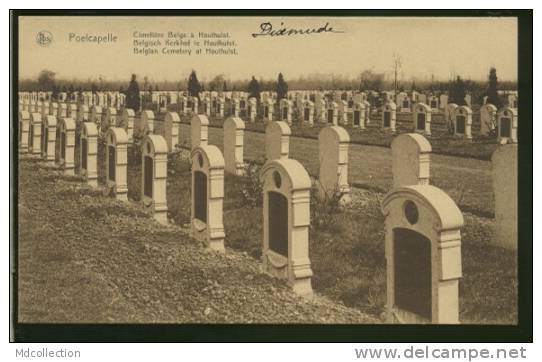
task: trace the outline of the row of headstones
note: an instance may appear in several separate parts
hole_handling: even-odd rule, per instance
[[[464,223],[459,209],[445,193],[427,183],[427,175],[419,171],[413,173],[397,155],[396,149],[399,145],[403,155],[415,156],[405,150],[410,148],[409,139],[418,140],[419,135],[397,137],[393,146],[394,160],[394,190],[384,199],[383,208],[386,218],[386,254],[388,261],[388,288],[388,308],[401,322],[424,321],[443,323],[457,322],[457,281],[461,275],[459,227]],[[267,161],[261,171],[264,199],[263,269],[272,276],[286,279],[294,291],[307,298],[312,298],[313,293],[311,283],[312,271],[309,256],[309,237],[311,180],[305,168],[296,160],[289,158],[289,126],[283,122],[270,122],[266,134],[266,147]],[[226,161],[218,148],[207,143],[207,119],[196,115],[191,122],[192,161],[191,236],[205,242],[211,249],[223,251],[225,234],[223,223],[224,173]],[[167,173],[167,146],[162,136],[148,135],[142,143],[142,203],[153,211],[154,217],[162,223],[167,223],[166,181]],[[111,127],[105,135],[107,141],[106,170],[107,184],[113,188],[118,199],[126,200],[127,150],[128,138],[124,129]],[[344,167],[335,170],[322,177],[331,176],[336,183],[339,174],[347,181],[348,135],[341,127],[330,127],[322,130],[320,137],[320,156],[328,157],[328,166],[332,158],[336,168],[341,161]],[[54,116],[47,116],[45,144],[53,143],[57,129],[59,137],[59,164],[63,163],[66,174],[72,174],[75,143],[75,121],[70,118],[62,118],[52,132]],[[81,174],[85,176],[91,185],[96,186],[97,144],[98,133],[94,123],[84,121],[81,134]],[[237,118],[229,118],[226,125],[225,139],[225,147],[229,144],[236,148],[242,139],[243,121]],[[419,280],[436,280],[428,285],[422,285],[400,277],[413,274],[419,266],[411,263],[423,259],[427,271]],[[439,222],[446,233],[443,239],[439,228],[436,234],[426,232]],[[242,155],[236,153],[234,172],[241,170]],[[32,154],[40,151],[32,145],[40,143],[36,138],[29,147]],[[444,293],[435,301],[431,300],[435,289]],[[47,151],[55,146],[47,145],[43,158],[51,162]],[[439,278],[426,277],[438,271]],[[335,155],[330,157],[329,148],[335,148]],[[434,248],[439,251],[438,257],[432,257]],[[34,113],[32,119],[40,119],[40,114]],[[445,216],[438,212],[443,209],[448,211]],[[428,157],[424,157],[424,165],[428,165]],[[421,163],[412,157],[410,162]],[[39,132],[35,132],[34,137],[39,138]],[[446,272],[440,273],[442,267]]]
[[[340,124],[345,125],[349,124],[354,128],[364,129],[370,118],[370,102],[354,102],[351,106],[344,101],[338,102],[326,102],[322,100],[316,105],[310,101],[304,101],[302,121],[313,126],[315,117],[318,122],[336,126]],[[480,108],[481,135],[486,135],[496,128],[498,141],[502,143],[517,143],[517,136],[518,118],[516,109],[508,107],[503,108],[497,111],[496,107],[490,104],[486,104]],[[467,106],[459,106],[453,103],[448,103],[445,109],[445,118],[451,125],[455,136],[472,140],[472,110]],[[414,131],[431,136],[431,117],[433,110],[429,105],[422,103],[417,103],[413,109],[412,123]],[[381,128],[396,132],[397,108],[396,104],[391,101],[383,105],[381,115]],[[280,120],[292,124],[293,105],[291,101],[283,99],[279,102]],[[263,103],[263,121],[273,120],[273,101],[269,99]],[[251,99],[253,103],[249,107],[250,121],[254,122],[256,114],[255,109],[256,103],[255,99]],[[233,113],[235,117],[239,117],[241,109],[237,100]],[[221,114],[223,117],[223,107],[221,107]]]
[[[303,101],[302,122],[312,126],[315,121],[332,125],[350,125],[354,128],[365,129],[370,119],[371,107],[368,101],[348,103],[346,101],[328,102],[321,99],[315,103],[307,100]],[[492,104],[486,104],[480,108],[481,135],[486,135],[496,128],[498,143],[517,143],[517,128],[518,124],[517,109],[506,107],[498,111]],[[450,124],[455,136],[467,139],[472,139],[472,110],[467,106],[459,106],[453,103],[447,103],[445,110],[445,118]],[[424,103],[418,103],[412,108],[413,130],[426,135],[431,136],[431,115],[434,108]],[[255,98],[246,99],[236,98],[232,103],[231,111],[227,113],[235,117],[245,116],[252,122],[256,122],[257,108],[257,102]],[[397,105],[390,101],[383,105],[381,115],[381,128],[385,130],[396,131]],[[206,98],[202,102],[205,115],[221,118],[225,117],[226,101],[222,98],[212,99]],[[282,98],[279,102],[279,120],[287,122],[290,126],[293,122],[294,106],[292,101]],[[194,97],[182,97],[180,112],[184,114],[198,114],[198,100]],[[263,121],[269,121],[274,119],[274,100],[268,98],[260,103],[263,108]]]
[[[429,185],[429,164],[430,144],[422,135],[406,134],[395,138],[392,144],[392,153],[394,188],[383,201],[382,208],[386,218],[386,244],[388,298],[387,311],[401,322],[457,323],[458,319],[457,286],[461,274],[460,229],[463,223],[461,212],[448,195],[438,188]],[[263,258],[264,270],[273,276],[286,279],[296,292],[310,298],[312,294],[308,231],[310,220],[310,198],[311,180],[305,168],[297,161],[289,158],[289,143],[290,129],[285,122],[269,122],[266,131],[266,149],[267,161],[261,170],[264,198],[264,247]],[[227,119],[224,129],[224,146],[225,158],[217,147],[207,143],[208,121],[205,116],[194,116],[191,122],[192,162],[192,212],[191,235],[216,250],[224,250],[224,233],[222,208],[224,195],[224,170],[237,174],[243,173],[243,121],[238,118]],[[142,157],[142,204],[153,211],[155,218],[162,223],[167,223],[166,180],[167,176],[167,145],[163,136],[148,134],[141,145]],[[56,125],[56,116],[47,116],[44,125],[40,127],[41,114],[33,113],[31,117],[33,130],[28,152],[42,156],[47,162],[54,162],[54,143],[60,144],[57,164],[63,164],[66,173],[72,174],[75,154],[75,120],[63,117]],[[343,128],[335,126],[322,129],[319,139],[320,171],[319,179],[321,193],[333,189],[338,185],[348,194],[348,135]],[[119,199],[127,200],[127,156],[128,136],[123,128],[110,127],[106,133],[106,170],[107,184]],[[83,122],[80,134],[80,156],[81,173],[93,187],[97,185],[97,126],[92,122]],[[511,232],[515,220],[508,204],[518,192],[511,189],[512,180],[501,176],[496,179],[496,187],[504,187],[504,192],[496,192],[496,217],[496,223],[506,236],[514,237],[517,233]],[[517,168],[515,145],[501,146],[494,156],[494,164],[507,170]],[[23,110],[20,115],[21,122],[30,115]]]
[[[395,138],[392,144],[392,162],[394,189],[385,198],[382,203],[382,209],[386,219],[387,297],[387,310],[399,322],[419,322],[456,323],[458,319],[458,280],[461,276],[461,242],[460,229],[463,224],[462,214],[450,197],[438,188],[429,185],[429,168],[431,147],[427,139],[418,134],[405,134]],[[495,221],[492,243],[507,248],[517,248],[517,144],[499,145],[492,156],[493,178],[493,185],[495,196]]]
[[[118,126],[124,128],[130,140],[135,136],[140,136],[154,131],[155,123],[160,131],[167,129],[175,132],[179,127],[169,127],[163,126],[164,124],[179,123],[178,115],[174,114],[167,115],[163,121],[156,120],[153,112],[148,110],[142,111],[137,118],[134,110],[127,108],[119,109],[112,107],[88,106],[84,104],[31,101],[32,102],[20,104],[20,109],[31,114],[40,112],[43,120],[49,115],[55,115],[58,119],[67,118],[72,118],[78,123],[90,121],[96,124],[100,135],[106,132],[108,127],[112,126],[114,127]],[[24,143],[28,142],[27,137],[21,135],[25,131],[21,128],[19,138],[24,138]],[[173,136],[175,144],[177,141],[176,132]],[[172,141],[170,138],[168,143],[170,151]]]
[[[86,92],[74,92],[70,95],[66,92],[59,92],[56,101],[59,103],[80,103],[89,106],[113,107],[120,108],[125,105],[126,97],[123,93],[117,92]],[[52,102],[52,92],[19,92],[19,103],[22,105],[40,102]]]
[[[518,114],[516,109],[508,107],[504,107],[499,110],[492,104],[485,104],[480,109],[480,123],[481,127],[480,132],[481,135],[488,135],[492,130],[497,130],[497,138],[499,143],[517,143]],[[444,116],[446,122],[449,122],[455,136],[467,139],[472,139],[472,110],[467,106],[459,106],[454,103],[448,103],[445,109]],[[413,114],[413,126],[415,131],[427,135],[431,135],[431,109],[427,104],[419,103],[414,107]]]

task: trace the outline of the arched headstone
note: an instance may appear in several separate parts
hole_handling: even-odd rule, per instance
[[[255,122],[257,114],[257,99],[253,97],[250,97],[248,101],[248,107],[247,112],[250,122]]]
[[[98,132],[96,124],[92,122],[81,122],[81,128],[79,146],[80,144],[79,153],[80,161],[79,159],[80,174],[86,179],[88,184],[94,187],[98,187],[97,164],[98,142]]]
[[[67,117],[74,119],[76,122],[77,118],[77,105],[73,103],[71,103],[67,105]]]
[[[140,123],[138,129],[138,130],[140,137],[144,137],[149,134],[153,134],[154,132],[154,115],[153,111],[149,110],[143,110],[140,115]]]
[[[265,144],[266,156],[267,160],[279,159],[284,158],[288,158],[289,152],[289,139],[291,134],[291,130],[287,123],[280,121],[274,122],[269,122],[266,128],[265,135]]]
[[[192,237],[205,243],[207,247],[219,251],[224,251],[224,241],[225,235],[223,223],[224,174],[224,159],[222,154],[218,148],[213,145],[201,144],[193,149],[191,153],[192,166],[191,231]]]
[[[58,150],[58,164],[64,168],[64,173],[67,175],[74,175],[75,142],[75,121],[71,118],[62,118],[57,121],[57,131],[58,137],[56,141],[59,145]]]
[[[44,121],[46,117],[50,114],[49,112],[50,103],[45,101],[43,101],[41,107],[41,112],[42,120]]]
[[[281,99],[279,104],[280,106],[280,117],[281,121],[287,122],[289,124],[293,123],[292,122],[292,111],[293,105],[292,107],[292,102],[286,99]]]
[[[444,114],[445,122],[450,126],[448,127],[453,131],[454,128],[453,121],[452,117],[453,113],[458,106],[457,104],[453,103],[447,103],[445,108],[444,110]]]
[[[110,127],[105,135],[106,145],[106,186],[111,189],[116,198],[120,200],[127,201],[127,194],[128,190],[127,183],[127,168],[128,160],[127,156],[128,136],[123,128],[115,127]]]
[[[104,118],[103,117],[102,132],[104,132],[105,133],[109,127],[117,127],[117,109],[113,107],[108,107],[106,110]]]
[[[261,171],[264,197],[263,210],[264,229],[262,257],[264,271],[277,278],[286,279],[295,292],[309,299],[313,297],[313,292],[311,284],[312,271],[309,256],[310,197],[311,181],[307,172],[298,161],[291,159],[277,159],[266,162]]]
[[[180,118],[177,112],[167,112],[162,123],[161,129],[159,134],[165,138],[168,148],[168,152],[172,152],[180,141]]]
[[[83,104],[79,106],[77,119],[78,123],[89,122],[90,120],[89,112],[89,108],[87,105]]]
[[[55,164],[56,156],[56,144],[57,124],[57,120],[56,116],[48,115],[44,118],[42,130],[42,157],[48,164],[53,165]]]
[[[391,130],[393,133],[396,129],[396,104],[393,102],[388,102],[382,106],[382,128]]]
[[[454,127],[454,135],[456,136],[463,137],[468,139],[472,139],[472,133],[471,129],[472,123],[472,111],[469,107],[465,106],[460,106],[455,108],[452,114],[452,119]]]
[[[245,124],[241,118],[235,117],[230,117],[224,122],[223,131],[223,145],[224,149],[225,171],[235,175],[244,175],[244,156],[243,152],[244,136]]]
[[[430,163],[431,145],[424,136],[418,134],[413,133],[409,134],[403,134],[395,137],[391,144],[392,160],[393,186],[396,187],[421,184],[429,184],[430,172]]]
[[[51,102],[49,107],[50,115],[52,115],[58,118],[58,112],[59,106],[57,102]]]
[[[508,107],[506,107],[499,110],[497,118],[498,120],[498,143],[518,143],[517,137],[518,117],[516,109]]]
[[[156,220],[163,224],[168,224],[167,211],[166,184],[167,186],[167,144],[164,138],[159,135],[147,135],[141,144],[142,154],[142,172],[141,199],[144,207],[151,210]]]
[[[432,112],[438,112],[439,108],[439,101],[438,97],[437,97],[433,95],[429,97],[429,102],[428,100],[429,105],[432,110]]]
[[[202,115],[196,115],[191,118],[190,124],[191,134],[190,141],[191,139],[191,148],[192,150],[201,145],[206,145],[208,142],[208,128],[209,122],[206,116]]]
[[[274,104],[272,99],[267,99],[262,101],[263,105],[263,121],[272,121],[273,119],[273,112]]]
[[[366,100],[363,101],[363,102],[365,113],[364,120],[365,118],[365,125],[368,125],[371,121],[370,114],[371,116],[371,104]]]
[[[328,125],[338,126],[338,106],[336,102],[330,102],[327,104],[326,111],[326,121]]]
[[[133,109],[128,108],[124,108],[123,111],[121,118],[121,121],[119,126],[125,130],[127,134],[129,140],[133,140],[134,132],[134,125],[135,113]]]
[[[314,106],[313,102],[307,100],[303,102],[303,122],[309,124],[311,127],[314,123]]]
[[[419,103],[415,105],[413,113],[413,123],[414,131],[422,133],[426,135],[431,135],[431,108],[425,104]]]
[[[402,323],[418,323],[455,324],[459,322],[458,282],[462,275],[461,256],[461,238],[460,229],[463,225],[463,216],[454,201],[442,190],[430,185],[413,185],[395,188],[386,196],[382,203],[382,210],[385,217],[385,248],[387,275],[387,307],[388,317]]]
[[[102,128],[103,109],[101,106],[95,105],[91,107],[91,110],[90,121],[96,124],[98,128],[100,135],[103,134],[102,131],[101,126]]]
[[[28,151],[29,136],[30,122],[30,114],[27,110],[19,111],[18,117],[19,149],[20,153],[27,153]]]
[[[56,114],[58,119],[66,118],[67,116],[67,104],[65,103],[59,103],[57,112],[59,112]]]
[[[42,122],[42,118],[40,113],[35,112],[30,114],[29,142],[28,149],[29,153],[33,156],[41,157],[42,153],[41,148]]]
[[[331,198],[335,192],[341,193],[341,202],[346,203],[350,201],[350,187],[348,183],[348,150],[350,138],[345,129],[339,126],[330,126],[322,129],[319,134],[319,190],[321,198]]]
[[[353,110],[352,115],[353,113],[352,126],[354,128],[358,128],[365,129],[365,114],[366,116],[365,107],[363,103],[364,102],[354,102],[353,105]]]

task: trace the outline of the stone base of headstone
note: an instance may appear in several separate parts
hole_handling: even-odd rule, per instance
[[[95,188],[99,187],[98,186],[98,180],[96,179],[87,179],[87,184],[92,187]]]
[[[155,209],[153,215],[154,219],[160,223],[165,225],[169,224],[169,223],[167,215],[167,206],[163,206],[165,207],[157,208]]]
[[[209,249],[221,252],[225,252],[224,241],[225,234],[223,230],[207,230],[207,224],[197,219],[193,219],[192,222],[190,234],[192,238],[204,243]]]
[[[301,279],[297,279],[292,283],[290,283],[292,288],[295,293],[299,295],[308,300],[312,300],[314,299],[314,295],[311,283],[311,278],[309,277],[310,278]]]
[[[288,264],[287,259],[283,256],[268,250],[262,257],[263,266],[262,264],[263,272],[277,279],[285,279],[295,293],[309,300],[313,299],[314,295],[311,283],[311,278],[313,274],[310,265],[308,268],[303,266],[297,268],[293,265],[293,279],[289,277]]]
[[[236,163],[235,175],[238,176],[244,176],[245,174],[245,164],[243,162],[240,162]]]
[[[127,190],[125,191],[121,191],[117,190],[116,194],[115,192],[115,197],[117,200],[124,201],[128,201]]]

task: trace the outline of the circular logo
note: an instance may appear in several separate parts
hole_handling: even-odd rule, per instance
[[[53,38],[52,34],[48,31],[44,30],[37,33],[36,37],[36,41],[40,46],[45,47],[49,45],[52,42]]]

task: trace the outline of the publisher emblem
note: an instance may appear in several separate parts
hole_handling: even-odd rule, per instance
[[[53,38],[52,34],[48,31],[46,31],[44,30],[37,33],[36,37],[36,41],[40,46],[45,47],[49,45],[52,42]]]

